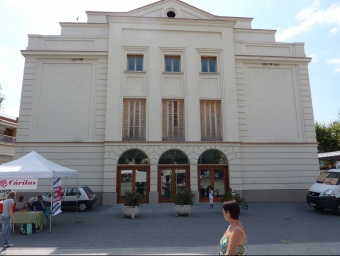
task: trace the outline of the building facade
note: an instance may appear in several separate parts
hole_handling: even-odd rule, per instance
[[[15,147],[16,135],[18,124],[18,118],[3,114],[0,114],[0,164],[1,164],[14,160],[15,154]]]
[[[172,202],[171,198],[179,186],[189,186],[196,194],[197,203],[208,201],[206,190],[208,185],[214,186],[216,202],[229,187],[239,192],[250,201],[289,201],[304,200],[307,189],[319,174],[319,170],[308,69],[309,58],[304,54],[304,43],[281,43],[275,41],[275,30],[251,29],[252,18],[215,16],[178,0],[164,0],[127,12],[87,12],[88,22],[61,22],[61,35],[50,36],[40,35],[29,35],[28,47],[21,52],[25,58],[25,63],[17,140],[17,158],[33,150],[62,165],[78,170],[78,183],[90,186],[100,197],[103,204],[121,204],[126,190],[135,190],[145,195],[149,204]],[[49,190],[47,183],[40,182],[40,191]],[[64,184],[75,184],[76,180],[66,180]]]

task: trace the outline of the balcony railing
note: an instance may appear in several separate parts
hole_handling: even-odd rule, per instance
[[[1,143],[12,144],[14,144],[16,140],[16,137],[9,136],[0,134],[0,139]]]

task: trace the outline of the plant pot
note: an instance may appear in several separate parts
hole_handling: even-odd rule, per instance
[[[140,206],[125,206],[123,205],[122,207],[122,211],[125,217],[129,217],[133,219],[134,219],[134,217],[138,215],[140,210]]]
[[[191,216],[190,215],[191,211],[191,207],[193,206],[189,205],[176,205],[176,203],[174,207],[176,215],[176,216],[185,215]]]

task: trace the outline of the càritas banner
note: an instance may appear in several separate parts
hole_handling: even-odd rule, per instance
[[[52,195],[53,199],[52,210],[52,216],[54,216],[62,212],[61,209],[61,180],[60,178],[56,178],[53,183],[53,191]]]
[[[10,189],[17,190],[35,190],[37,189],[38,179],[0,179],[0,190],[12,190]]]

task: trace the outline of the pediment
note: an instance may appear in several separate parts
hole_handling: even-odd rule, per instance
[[[213,15],[197,8],[179,0],[162,0],[152,4],[130,11],[126,13],[127,16],[148,17],[163,18],[167,18],[172,15],[176,16],[172,18],[201,19],[214,19],[216,16]]]

